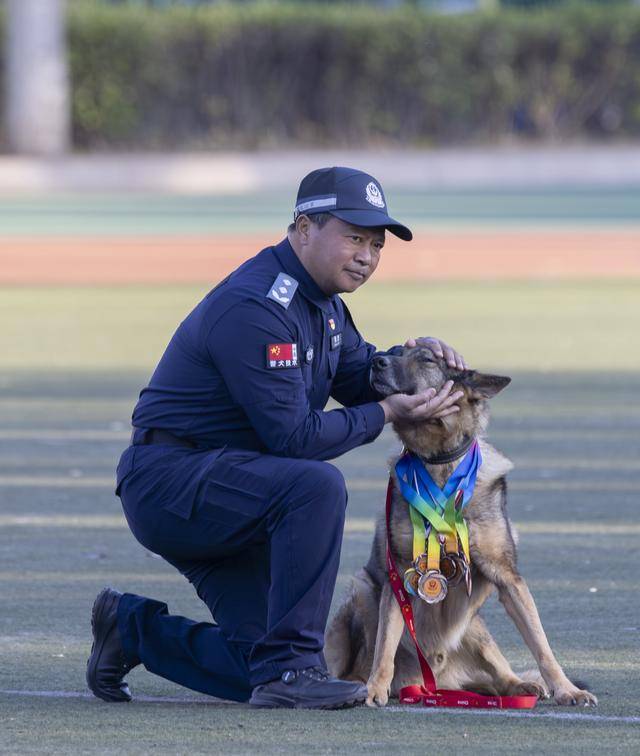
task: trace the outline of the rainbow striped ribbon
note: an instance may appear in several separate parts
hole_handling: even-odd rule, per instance
[[[468,526],[463,516],[463,511],[472,497],[475,486],[478,470],[482,463],[482,459],[477,439],[475,440],[442,489],[437,485],[425,468],[420,458],[409,452],[403,455],[396,464],[395,468],[397,479],[402,495],[410,505],[410,515],[414,531],[413,548],[415,558],[425,550],[425,541],[430,540],[431,529],[443,536],[450,542],[459,538],[468,563],[470,563]],[[462,498],[458,507],[455,505],[461,491]]]

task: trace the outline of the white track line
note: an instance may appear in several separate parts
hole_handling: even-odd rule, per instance
[[[582,722],[599,723],[621,723],[636,724],[640,723],[640,716],[618,716],[582,714],[557,711],[544,711],[539,713],[509,710],[458,709],[454,708],[432,708],[417,706],[387,706],[379,711],[389,713],[409,713],[421,715],[453,714],[464,715],[491,716],[534,719],[545,718],[564,720],[578,720]],[[238,704],[213,697],[200,697],[188,698],[135,695],[134,701],[146,703],[166,703],[190,705],[217,705],[234,706]],[[48,691],[10,690],[0,689],[0,695],[47,698],[68,698],[93,700],[94,696],[87,692],[65,691]]]
[[[189,704],[222,705],[229,706],[238,705],[234,702],[224,700],[213,697],[206,697],[184,698],[168,696],[164,697],[144,695],[136,695],[134,700],[146,703],[168,703]],[[71,698],[76,699],[99,700],[89,692],[65,691],[40,691],[18,690],[6,690],[0,689],[0,695],[7,695],[23,697],[54,698]]]
[[[432,707],[414,706],[388,706],[381,710],[387,712],[408,712],[420,715],[453,714],[506,717],[511,718],[523,718],[532,719],[545,718],[564,720],[574,720],[583,722],[598,723],[614,722],[636,724],[640,723],[640,716],[593,715],[559,711],[542,711],[538,713],[512,710],[476,709],[467,709],[436,707]]]

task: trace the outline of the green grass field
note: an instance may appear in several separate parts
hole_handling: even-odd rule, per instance
[[[96,593],[106,584],[166,600],[173,612],[204,620],[209,618],[188,583],[169,566],[137,544],[125,525],[113,488],[114,466],[128,439],[131,408],[176,326],[205,292],[207,287],[0,288],[0,753],[18,753],[417,753],[639,753],[640,709],[636,687],[640,665],[639,554],[640,437],[639,380],[640,282],[634,280],[602,283],[468,283],[381,285],[372,282],[347,301],[364,336],[381,348],[418,334],[440,336],[461,350],[472,366],[513,376],[513,383],[494,402],[489,438],[517,464],[510,478],[510,514],[520,530],[520,566],[532,589],[552,645],[570,676],[587,681],[601,702],[597,710],[567,710],[545,701],[533,713],[413,709],[392,705],[383,710],[328,712],[258,711],[209,699],[137,669],[128,676],[136,699],[131,705],[109,706],[87,694],[83,671],[90,644],[89,612]],[[54,198],[0,198],[0,230],[3,236],[201,234],[282,231],[294,198],[278,192],[258,197],[58,196]],[[548,191],[388,192],[393,214],[410,224],[444,226],[627,226],[639,223],[639,189],[568,189]],[[388,428],[374,444],[355,450],[336,461],[348,480],[350,502],[336,601],[368,553],[375,518],[384,504],[385,462],[397,444]],[[516,670],[531,669],[534,661],[496,599],[491,599],[482,613]]]
[[[539,284],[404,286],[369,286],[349,301],[358,323],[367,338],[383,346],[419,333],[440,335],[461,349],[473,365],[514,375],[514,382],[495,402],[490,438],[517,463],[510,484],[510,513],[521,532],[520,565],[532,589],[554,650],[571,676],[587,680],[601,701],[598,710],[566,710],[545,702],[532,713],[480,713],[399,708],[322,712],[255,711],[209,700],[138,669],[129,676],[136,700],[131,705],[111,706],[90,697],[84,687],[84,666],[90,643],[89,612],[95,594],[104,584],[165,599],[174,612],[206,620],[208,615],[185,580],[132,539],[111,489],[115,463],[128,438],[129,415],[138,393],[177,323],[205,291],[197,287],[0,290],[0,718],[0,751],[7,753],[330,753],[533,753],[639,752],[640,704],[636,697],[640,619],[637,600],[640,470],[640,413],[638,402],[640,299],[636,282],[570,285]],[[374,519],[384,502],[385,462],[396,442],[387,430],[375,443],[338,459],[350,487],[349,515],[337,595],[368,554]],[[483,614],[516,669],[531,668],[533,660],[496,600],[490,600]]]
[[[640,323],[640,283],[634,280],[625,282],[542,283],[535,282],[407,284],[383,285],[373,282],[346,299],[365,338],[384,348],[413,335],[438,335],[462,351],[471,365],[493,370],[594,371],[639,371],[640,353],[637,334]],[[152,370],[178,323],[207,291],[207,287],[129,287],[117,288],[0,288],[0,350],[2,371],[96,370],[109,372],[127,369]]]

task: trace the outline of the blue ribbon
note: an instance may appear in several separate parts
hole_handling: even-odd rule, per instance
[[[463,459],[455,469],[442,489],[435,483],[418,456],[408,452],[400,458],[395,467],[397,478],[404,497],[410,504],[424,515],[423,508],[427,507],[439,514],[443,514],[448,500],[460,490],[464,492],[460,510],[466,507],[473,494],[478,470],[482,460],[477,439],[469,449]]]

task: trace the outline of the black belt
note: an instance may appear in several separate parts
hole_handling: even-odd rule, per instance
[[[195,443],[187,439],[179,437],[165,430],[159,429],[149,429],[138,433],[141,429],[134,428],[131,439],[133,445],[155,445],[159,444],[177,446],[193,449],[198,448]],[[134,440],[137,435],[139,437]]]

